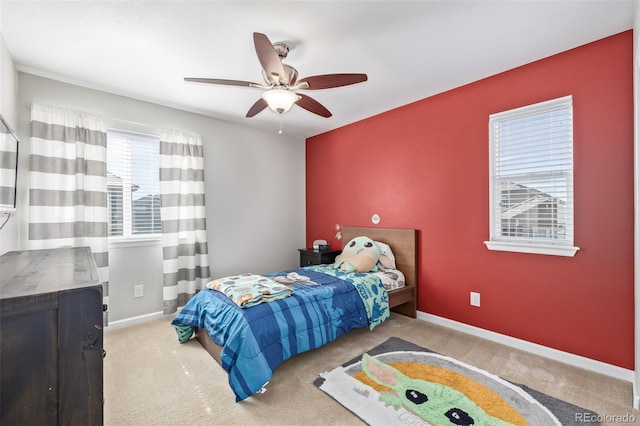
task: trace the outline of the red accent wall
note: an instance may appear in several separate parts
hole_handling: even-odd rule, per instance
[[[380,226],[418,229],[418,310],[625,368],[634,369],[633,162],[633,125],[632,31],[627,31],[384,113],[306,140],[307,246],[315,239],[327,239],[334,248],[342,245],[335,237],[335,225],[372,226],[371,217],[376,212],[381,218]],[[575,258],[491,251],[482,243],[489,237],[488,154],[488,120],[489,114],[573,94],[574,116],[574,141],[575,243],[580,249]],[[469,306],[469,291],[481,292],[481,308]]]

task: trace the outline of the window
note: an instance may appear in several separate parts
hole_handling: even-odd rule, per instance
[[[574,225],[573,220],[573,149],[572,96],[553,100],[491,115],[489,119],[490,165],[490,241],[485,242],[488,249],[531,253],[573,256],[579,248],[573,246]]]
[[[109,221],[109,236],[129,238],[144,236],[158,236],[161,232],[159,182],[159,138],[151,136],[119,130],[107,129],[107,174]]]

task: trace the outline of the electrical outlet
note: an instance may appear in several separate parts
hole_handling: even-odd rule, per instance
[[[142,297],[144,296],[144,292],[143,285],[138,285],[134,286],[134,297],[137,298]]]
[[[470,305],[478,307],[480,307],[480,293],[475,292],[471,292],[470,295]]]

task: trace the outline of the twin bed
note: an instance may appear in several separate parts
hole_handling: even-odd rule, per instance
[[[260,276],[281,283],[286,282],[288,277],[294,277],[287,287],[292,289],[287,297],[243,308],[221,292],[207,288],[197,293],[178,314],[172,322],[182,343],[194,336],[229,375],[229,382],[238,402],[260,391],[267,384],[276,368],[290,357],[322,346],[348,333],[351,329],[365,327],[373,328],[387,319],[390,310],[412,317],[416,317],[416,230],[410,229],[343,227],[342,236],[345,243],[358,236],[365,236],[389,246],[395,258],[395,270],[384,271],[385,278],[398,278],[399,282],[388,282],[375,273],[347,273],[328,265],[309,266]]]

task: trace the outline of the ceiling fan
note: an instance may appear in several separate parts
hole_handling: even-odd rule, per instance
[[[259,61],[263,69],[262,74],[266,84],[236,80],[205,78],[187,78],[183,80],[191,82],[237,86],[265,89],[262,95],[248,110],[246,117],[252,117],[268,107],[280,116],[291,109],[294,104],[313,113],[326,118],[331,117],[331,112],[316,100],[302,93],[296,91],[301,90],[318,90],[345,86],[367,81],[367,75],[350,73],[318,75],[299,79],[297,70],[289,65],[282,63],[282,59],[286,58],[289,51],[288,46],[283,42],[271,43],[267,36],[261,33],[254,32],[253,36],[255,48]]]

